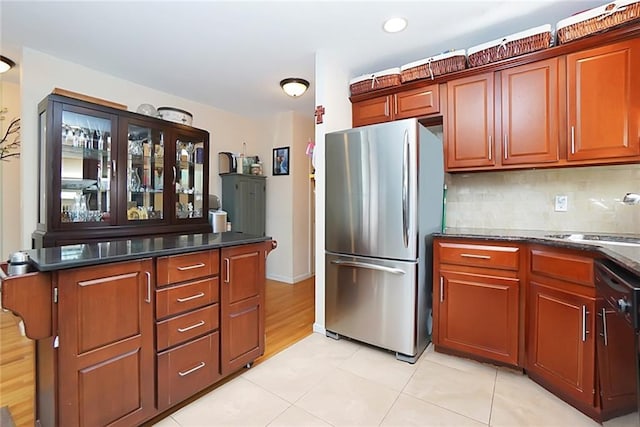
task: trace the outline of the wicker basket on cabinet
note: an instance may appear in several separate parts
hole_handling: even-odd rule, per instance
[[[620,0],[576,14],[557,23],[556,28],[557,39],[559,44],[563,44],[577,39],[621,25],[631,22],[640,18],[640,2],[629,0]]]
[[[351,95],[355,95],[372,91],[388,87],[396,86],[401,84],[400,72],[400,68],[392,68],[373,73],[359,76],[350,80],[350,89]]]
[[[400,67],[401,73],[401,81],[403,83],[419,79],[428,78],[432,79],[436,76],[462,70],[466,68],[466,50],[455,50],[421,60],[406,64]]]
[[[533,28],[482,44],[471,47],[467,50],[468,56],[468,62],[470,67],[475,67],[536,51],[548,48],[552,45],[553,37],[551,29],[551,25],[548,24]]]

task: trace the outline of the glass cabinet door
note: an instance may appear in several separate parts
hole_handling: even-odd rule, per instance
[[[147,222],[161,220],[165,217],[164,206],[164,132],[147,126],[129,123],[127,137],[126,214],[128,221],[143,221]]]
[[[180,220],[192,218],[201,218],[205,215],[204,208],[205,178],[204,174],[205,154],[205,141],[200,138],[189,137],[185,135],[181,135],[176,138],[175,147],[176,162],[173,168],[173,182],[175,189],[175,219]]]
[[[112,173],[111,141],[112,121],[108,119],[78,112],[63,110],[61,127],[60,218],[60,223],[68,223],[92,225],[111,222],[112,199],[111,195]]]

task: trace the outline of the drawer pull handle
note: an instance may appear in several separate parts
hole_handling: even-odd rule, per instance
[[[206,366],[206,363],[204,362],[200,362],[198,365],[186,371],[182,372],[182,371],[177,373],[182,377],[183,377],[192,373]]]
[[[178,328],[178,331],[182,333],[199,327],[205,325],[205,321],[201,320],[201,321],[197,323],[187,327],[183,328]]]
[[[487,255],[483,255],[469,254],[464,253],[460,254],[460,256],[465,258],[484,259],[491,259],[491,256]]]
[[[177,267],[177,270],[182,271],[184,271],[198,268],[205,267],[205,264],[203,263],[199,263],[197,264],[181,267]]]
[[[177,302],[181,302],[180,303],[203,297],[204,295],[205,297],[205,293],[201,292],[200,293],[187,297],[181,298],[177,298]]]

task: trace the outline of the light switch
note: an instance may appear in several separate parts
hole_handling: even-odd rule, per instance
[[[558,212],[564,212],[568,211],[568,196],[564,195],[556,195],[555,198],[555,211]]]

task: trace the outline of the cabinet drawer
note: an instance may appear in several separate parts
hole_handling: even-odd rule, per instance
[[[210,306],[185,314],[159,322],[158,321],[156,329],[157,341],[157,350],[160,351],[180,343],[218,328],[219,322],[219,308],[218,303]]]
[[[219,277],[212,277],[191,282],[184,284],[161,289],[156,291],[156,318],[161,319],[173,315],[208,305],[219,301]]]
[[[510,246],[482,245],[462,243],[438,242],[439,258],[439,262],[444,263],[485,267],[499,269],[518,270],[519,266],[519,260],[520,248]]]
[[[593,259],[590,257],[580,256],[560,251],[552,251],[531,249],[531,272],[538,275],[545,276],[586,286],[594,287],[594,276]]]
[[[219,363],[219,333],[216,332],[203,337],[165,352],[158,354],[157,358],[158,374],[158,407],[161,411],[189,397],[198,391],[212,384],[220,378]]]
[[[219,250],[210,250],[185,254],[160,257],[157,260],[157,282],[158,286],[168,285],[168,284],[201,278],[219,273]]]

